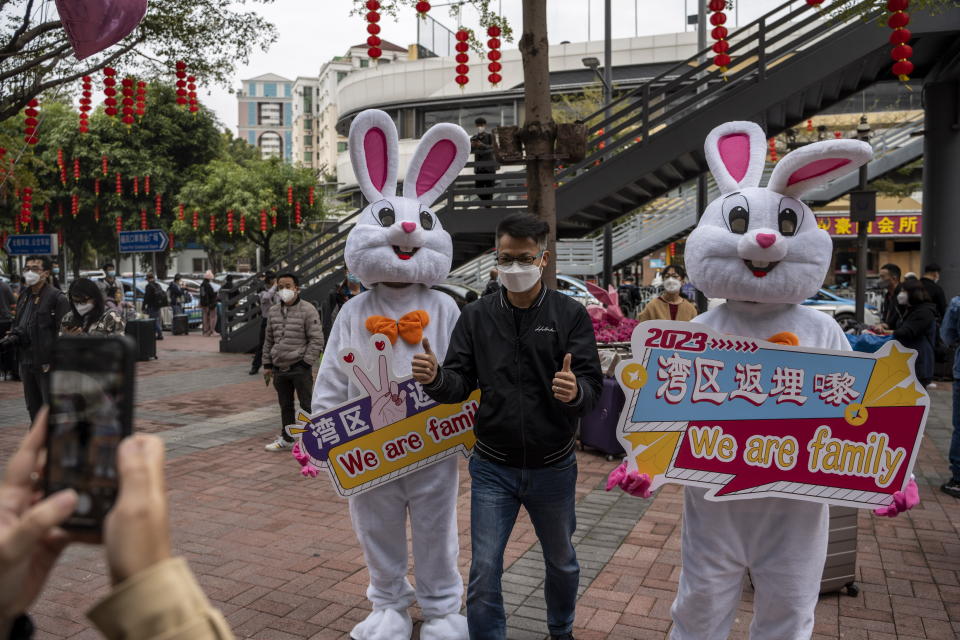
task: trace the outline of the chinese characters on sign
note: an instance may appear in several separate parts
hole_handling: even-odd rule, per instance
[[[707,497],[716,500],[778,496],[865,508],[889,503],[892,493],[901,489],[909,479],[930,403],[912,369],[916,354],[893,341],[874,354],[786,346],[749,338],[722,336],[703,325],[665,321],[640,323],[632,337],[633,359],[619,364],[616,374],[627,399],[618,426],[618,436],[628,454],[629,466],[651,476],[653,488],[670,481],[709,488]]]
[[[878,214],[877,221],[868,223],[868,234],[883,236],[920,236],[922,232],[922,216],[918,214]],[[836,237],[851,236],[857,236],[858,223],[852,221],[848,216],[835,216],[817,215],[817,227],[826,231],[832,236]]]

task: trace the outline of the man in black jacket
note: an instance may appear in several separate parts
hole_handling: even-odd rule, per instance
[[[938,323],[942,322],[947,308],[947,303],[943,289],[938,285],[941,269],[939,264],[931,263],[925,266],[923,276],[920,281],[927,292],[932,302],[936,307]]]
[[[150,318],[154,319],[156,338],[158,340],[163,340],[161,311],[163,306],[167,306],[167,298],[162,288],[156,280],[154,273],[149,272],[145,275],[147,283],[145,289],[143,303],[144,310]]]
[[[601,391],[602,377],[592,325],[585,308],[570,298],[542,285],[541,276],[550,256],[545,249],[548,224],[528,214],[515,214],[504,219],[497,227],[499,277],[504,286],[497,294],[485,296],[464,308],[455,327],[442,368],[425,342],[425,353],[413,357],[412,372],[430,397],[442,403],[462,402],[478,385],[482,393],[475,429],[477,440],[469,466],[472,479],[471,522],[472,559],[467,598],[467,615],[471,640],[505,640],[506,634],[501,582],[504,549],[521,506],[527,509],[542,547],[546,568],[545,597],[550,638],[570,640],[580,571],[571,539],[576,527],[574,508],[577,471],[575,444],[578,419],[594,407]]]
[[[52,263],[47,256],[31,256],[26,259],[23,274],[26,287],[21,291],[17,304],[14,322],[9,334],[0,341],[0,347],[18,349],[20,375],[27,407],[32,422],[43,404],[49,403],[49,372],[53,345],[59,334],[61,319],[70,309],[70,304],[66,295],[50,283]]]

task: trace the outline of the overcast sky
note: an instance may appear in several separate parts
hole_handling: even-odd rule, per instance
[[[233,89],[239,88],[241,79],[272,72],[294,80],[298,76],[315,76],[323,63],[334,56],[344,54],[350,46],[364,42],[367,35],[363,16],[349,16],[352,3],[347,0],[278,0],[272,5],[254,5],[262,15],[276,25],[279,35],[277,42],[267,52],[257,51],[252,54],[250,64],[238,67]],[[685,14],[696,11],[696,0],[612,0],[613,38],[685,31]],[[603,38],[603,0],[548,0],[548,31],[550,44],[565,41],[577,42]],[[416,19],[414,9],[408,9],[396,22],[388,16],[383,16],[381,37],[404,47],[416,42]],[[222,122],[236,132],[237,118],[236,98],[224,87],[210,87],[200,98],[214,110]],[[740,24],[744,24],[779,5],[786,0],[736,0],[737,7],[729,14],[731,24],[738,14]],[[519,37],[522,22],[521,0],[501,0],[502,11]],[[448,14],[448,7],[434,6],[430,15],[451,28],[456,27],[456,21]],[[478,25],[477,12],[466,6],[463,23],[474,28]],[[504,48],[516,48],[515,41]],[[449,0],[437,0],[436,6]]]

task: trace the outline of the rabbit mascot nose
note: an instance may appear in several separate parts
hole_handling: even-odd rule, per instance
[[[442,362],[460,311],[452,298],[429,287],[446,279],[452,262],[452,240],[431,207],[461,171],[471,151],[467,132],[453,124],[438,124],[428,130],[417,146],[404,176],[402,196],[396,194],[399,159],[397,130],[391,117],[380,110],[367,110],[356,116],[349,133],[349,153],[360,191],[368,203],[346,240],[345,259],[348,268],[368,290],[346,301],[335,319],[325,351],[334,357],[323,358],[312,398],[312,411],[334,408],[365,392],[348,368],[338,368],[336,355],[347,349],[361,350],[379,332],[391,340],[395,378],[410,376],[412,357],[421,350],[421,341],[426,338]],[[353,640],[409,640],[413,630],[408,608],[417,600],[425,620],[419,635],[425,640],[467,640],[467,621],[460,613],[464,588],[457,563],[459,546],[456,515],[458,483],[457,459],[452,456],[349,497],[352,524],[367,561],[370,580],[366,593],[373,611],[350,632]],[[408,579],[406,517],[408,512],[412,531],[416,590]]]
[[[849,351],[849,344],[838,323],[828,315],[800,304],[823,284],[831,262],[832,242],[826,231],[819,229],[812,211],[801,199],[804,193],[867,163],[873,154],[870,145],[856,140],[833,140],[814,143],[790,152],[774,167],[766,187],[760,187],[766,152],[766,134],[753,122],[731,122],[716,127],[705,139],[705,156],[721,195],[710,204],[686,244],[684,260],[692,283],[708,297],[727,300],[694,320],[722,333],[763,339],[790,334],[803,346]],[[780,498],[715,502],[704,499],[705,489],[689,486],[685,489],[681,551],[683,568],[672,612],[674,623],[671,640],[696,640],[727,637],[739,605],[742,577],[748,569],[755,586],[754,617],[750,633],[751,639],[809,638],[813,633],[814,615],[827,550],[829,511],[825,504]]]

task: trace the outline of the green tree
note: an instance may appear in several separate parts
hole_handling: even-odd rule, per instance
[[[253,10],[242,10],[245,5],[267,4],[273,0],[206,0],[201,3],[176,0],[150,0],[144,19],[130,35],[105,51],[77,62],[52,2],[29,0],[0,0],[0,121],[10,118],[23,108],[30,99],[50,90],[62,92],[82,77],[110,65],[151,77],[172,76],[174,60],[187,61],[189,73],[204,82],[231,83],[236,65],[248,62],[250,53],[258,48],[264,50],[277,39],[276,28]]]

